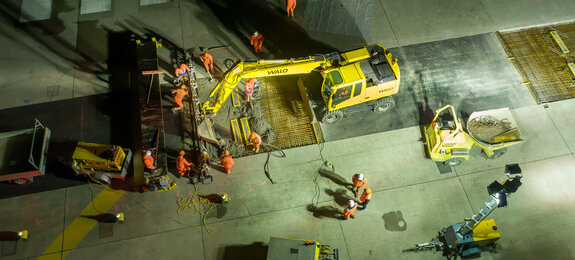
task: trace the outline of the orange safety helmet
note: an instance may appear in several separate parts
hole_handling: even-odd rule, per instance
[[[230,155],[228,150],[225,150],[224,152],[224,156],[229,156]]]
[[[366,188],[365,190],[364,188],[364,192],[368,194],[371,193],[371,189],[370,188]]]
[[[183,150],[182,149],[179,153],[179,155],[185,155],[185,151]]]

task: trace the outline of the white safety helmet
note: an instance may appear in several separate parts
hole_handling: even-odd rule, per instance
[[[254,36],[258,36],[258,32],[256,30],[254,33]]]
[[[358,180],[364,180],[365,179],[364,175],[360,173],[358,176]]]
[[[349,207],[354,207],[355,205],[355,201],[353,200],[349,200],[349,204],[348,202]]]
[[[152,154],[152,152],[150,151],[146,151],[145,155],[147,156],[151,156]]]

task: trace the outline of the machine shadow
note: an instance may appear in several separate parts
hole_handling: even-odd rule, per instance
[[[265,243],[261,242],[255,242],[250,245],[239,245],[229,246],[225,247],[221,253],[221,255],[218,259],[228,260],[245,259],[266,259],[267,255],[268,247]]]

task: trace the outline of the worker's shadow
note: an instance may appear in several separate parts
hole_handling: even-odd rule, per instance
[[[324,190],[326,194],[332,196],[337,204],[343,207],[344,206],[345,206],[348,204],[349,200],[353,200],[354,198],[348,195],[347,194],[347,190],[343,189],[338,189],[334,191],[333,191],[329,189],[326,189]]]
[[[18,234],[18,232],[10,231],[0,231],[0,241],[16,241],[20,239],[20,237]]]
[[[348,189],[352,190],[353,186],[353,184],[349,182],[344,178],[340,175],[334,172],[333,167],[332,169],[322,166],[318,171],[318,172],[321,176],[329,179],[335,183]]]
[[[309,209],[313,212],[313,216],[320,219],[324,217],[339,219],[343,216],[343,215],[342,211],[338,209],[333,206],[326,206],[316,207],[313,205],[308,205],[308,209]]]

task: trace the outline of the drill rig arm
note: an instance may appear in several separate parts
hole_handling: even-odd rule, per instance
[[[207,100],[202,107],[203,114],[216,114],[241,80],[246,78],[278,76],[302,74],[307,74],[319,68],[323,70],[332,66],[340,61],[339,53],[331,53],[324,55],[317,55],[305,57],[280,60],[259,60],[255,62],[239,61],[235,63],[233,67],[224,75],[224,79],[211,91],[208,100],[216,96],[214,102]]]

